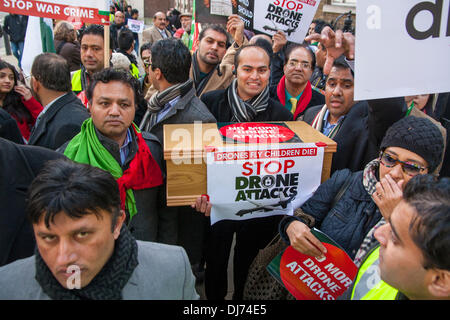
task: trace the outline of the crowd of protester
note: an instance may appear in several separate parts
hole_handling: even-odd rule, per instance
[[[192,13],[175,10],[155,13],[151,27],[144,30],[141,36],[127,27],[128,19],[138,20],[139,12],[124,1],[115,1],[110,8],[110,48],[104,48],[104,26],[84,25],[78,32],[68,21],[57,22],[54,31],[55,53],[42,53],[34,59],[29,83],[25,83],[20,68],[26,18],[12,14],[5,19],[4,32],[9,34],[19,68],[0,60],[0,272],[0,299],[199,299],[195,284],[204,283],[206,300],[224,300],[228,292],[228,261],[234,238],[233,300],[243,300],[250,267],[259,251],[265,248],[276,235],[302,253],[319,258],[326,253],[325,247],[311,232],[312,227],[318,228],[339,243],[360,269],[353,285],[342,298],[351,299],[450,299],[450,160],[448,150],[450,119],[450,93],[441,93],[360,101],[354,101],[354,35],[333,29],[324,20],[314,20],[303,43],[290,43],[282,30],[270,37],[261,33],[250,37],[238,15],[231,15],[226,26],[203,25],[194,50],[190,52]],[[304,121],[338,144],[331,164],[331,175],[293,215],[210,223],[210,214],[214,201],[203,195],[190,206],[171,207],[166,204],[167,170],[163,157],[164,124],[190,124],[197,121],[204,123],[233,122]],[[373,264],[380,267],[380,279],[370,288],[362,281]],[[79,281],[72,281],[73,265],[82,273]],[[104,63],[105,51],[110,58],[109,65]]]

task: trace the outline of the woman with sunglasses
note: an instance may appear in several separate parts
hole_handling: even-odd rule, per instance
[[[0,61],[0,108],[2,108],[12,116],[16,121],[23,138],[25,142],[28,141],[30,135],[31,129],[34,125],[37,117],[43,109],[42,105],[34,99],[29,88],[17,81],[19,76],[14,66],[4,61]]]
[[[393,209],[401,199],[403,186],[415,175],[429,173],[438,174],[437,169],[442,159],[444,148],[444,143],[442,135],[437,127],[428,119],[408,116],[393,124],[387,131],[381,143],[379,157],[369,162],[363,171],[352,173],[347,169],[336,171],[329,180],[320,185],[312,197],[301,206],[299,211],[314,218],[314,222],[308,225],[307,221],[297,216],[285,217],[280,223],[279,228],[282,238],[300,252],[316,257],[322,257],[327,251],[318,239],[314,237],[310,231],[310,227],[315,227],[325,233],[337,242],[347,253],[357,263],[375,239],[369,234],[375,226],[380,225],[388,219]],[[345,184],[346,180],[350,183],[338,201],[333,206],[332,202]],[[364,239],[366,243],[361,247]]]

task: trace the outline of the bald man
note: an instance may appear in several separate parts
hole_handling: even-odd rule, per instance
[[[143,43],[147,43],[148,42],[153,44],[155,42],[162,39],[171,38],[172,34],[166,29],[166,16],[167,15],[162,12],[156,12],[153,18],[153,26],[143,31],[142,38],[143,36]]]

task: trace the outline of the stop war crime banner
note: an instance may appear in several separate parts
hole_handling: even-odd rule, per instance
[[[109,17],[108,0],[51,0],[43,1],[21,0],[0,0],[0,12],[7,12],[15,14],[25,15],[62,20],[73,22],[81,21],[86,23],[99,24],[109,24]]]

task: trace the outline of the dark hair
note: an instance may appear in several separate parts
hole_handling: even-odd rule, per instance
[[[68,216],[75,219],[91,214],[100,215],[100,210],[104,210],[108,212],[112,215],[112,230],[114,229],[117,219],[120,214],[120,207],[121,205],[118,184],[112,175],[107,171],[85,164],[77,163],[65,158],[48,161],[40,173],[33,181],[28,191],[27,210],[29,220],[33,224],[37,224],[43,217],[47,228],[53,223],[55,216],[63,211]]]
[[[38,55],[34,60],[32,65],[31,72],[32,76],[37,80],[46,88],[50,90],[58,91],[63,92],[67,92],[71,91],[71,84],[70,69],[66,59],[61,56],[54,53],[47,52]]]
[[[191,63],[192,58],[188,48],[184,45],[182,41],[178,39],[171,38],[157,41],[153,44],[151,49],[152,63],[152,70],[159,68],[167,81],[172,84],[186,82],[189,78]]]
[[[92,24],[94,25],[89,25],[88,27],[84,29],[80,36],[80,44],[82,40],[82,39],[84,35],[95,35],[100,36],[103,40],[104,38],[104,29],[103,25],[102,25]],[[112,51],[113,47],[113,41],[111,33],[110,34],[110,48]]]
[[[221,25],[217,24],[209,24],[201,30],[201,31],[198,38],[200,42],[205,36],[205,34],[207,30],[212,30],[222,34],[225,35],[226,39],[226,47],[228,48],[230,44],[229,41],[228,33],[226,31]]]
[[[119,32],[118,39],[119,50],[125,51],[129,50],[132,46],[134,42],[134,38],[133,33],[131,30],[124,28]]]
[[[137,106],[142,94],[138,80],[131,75],[131,73],[122,70],[111,68],[107,68],[95,73],[92,78],[86,91],[86,96],[88,101],[92,101],[93,95],[94,90],[96,85],[100,82],[104,83],[108,83],[112,81],[118,81],[124,83],[132,89],[134,93],[134,98],[135,106]]]
[[[270,61],[271,57],[269,52],[263,47],[254,43],[255,44],[250,44],[242,46],[238,49],[235,55],[234,60],[234,66],[236,71],[238,68],[239,62],[239,58],[242,51],[248,48],[257,48],[261,49],[268,55],[269,61],[269,68],[270,66]]]
[[[450,270],[450,178],[443,178],[439,180],[430,174],[425,175],[418,175],[414,177],[407,183],[403,192],[403,200],[415,209],[416,213],[411,222],[409,228],[410,235],[417,247],[419,247],[424,257],[424,261],[423,265],[425,269],[430,269],[434,268],[446,270]]]
[[[139,14],[139,13],[138,9],[132,9],[130,15],[133,16],[135,14]]]
[[[314,70],[316,65],[316,58],[315,54],[309,46],[309,45],[305,43],[301,44],[292,43],[287,46],[285,53],[284,65],[286,65],[288,63],[291,53],[296,49],[300,48],[304,48],[308,53],[311,59],[311,69]]]
[[[11,115],[18,119],[20,119],[27,124],[31,128],[33,124],[33,120],[30,112],[25,106],[22,102],[21,95],[14,90],[14,86],[16,86],[18,81],[19,75],[17,71],[14,66],[5,61],[0,60],[0,70],[7,68],[11,70],[14,76],[14,84],[12,90],[8,93],[6,95],[4,99],[2,108]]]
[[[143,43],[145,44],[141,45],[140,50],[140,55],[142,58],[142,52],[145,50],[150,50],[151,52],[152,43],[150,42],[146,42],[148,43]]]

